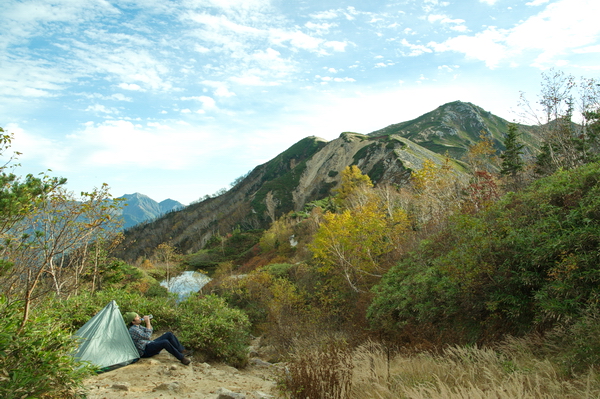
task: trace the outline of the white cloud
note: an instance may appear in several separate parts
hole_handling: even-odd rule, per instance
[[[97,104],[96,104],[88,106],[85,110],[85,111],[90,112],[100,113],[111,114],[115,113],[113,110],[109,109],[103,105]]]
[[[432,49],[427,46],[422,45],[418,44],[413,44],[409,43],[406,39],[402,39],[401,44],[406,47],[407,47],[412,51],[407,55],[412,56],[417,56],[421,55],[425,53],[432,53],[433,51]]]
[[[489,5],[493,5],[499,0],[478,0],[482,3],[485,3]]]
[[[50,67],[43,61],[32,61],[24,59],[20,60],[13,60],[0,56],[0,63],[2,66],[2,73],[0,73],[0,95],[4,96],[33,97],[41,98],[44,97],[52,97],[58,95],[73,78],[59,68]]]
[[[117,86],[120,88],[125,90],[136,91],[141,91],[142,89],[140,86],[134,83],[121,83]]]
[[[338,17],[338,12],[335,10],[327,10],[329,11],[325,11],[309,15],[313,18],[318,19],[333,19]]]
[[[205,54],[210,52],[211,51],[210,49],[200,45],[196,44],[194,47],[194,51],[199,52],[197,53]]]
[[[86,124],[83,129],[69,136],[69,141],[67,145],[73,153],[79,154],[74,165],[62,165],[61,169],[69,169],[83,166],[104,167],[111,167],[124,166],[171,170],[184,168],[194,162],[194,158],[209,150],[210,145],[206,145],[205,140],[210,140],[211,136],[196,129],[187,129],[179,124],[174,130],[170,125],[177,122],[164,123],[156,121],[148,122],[146,127],[137,126],[130,122],[121,120],[112,120],[99,123]]]
[[[548,2],[550,0],[536,0],[526,3],[527,6],[539,6],[544,4]]]
[[[41,163],[44,169],[60,169],[61,165],[66,162],[71,152],[64,144],[43,135],[37,135],[27,131],[14,123],[9,123],[2,127],[8,132],[14,133],[14,138],[11,149],[22,153],[18,160],[24,165],[31,161],[35,161]],[[41,173],[41,170],[36,171]]]
[[[432,23],[436,23],[439,22],[440,24],[448,26],[452,30],[457,31],[464,32],[468,30],[466,26],[464,25],[466,21],[462,19],[452,19],[442,14],[431,14],[427,16],[427,20]]]
[[[274,81],[269,81],[265,80],[260,76],[260,72],[256,70],[252,70],[238,76],[234,76],[229,79],[231,82],[245,86],[277,86],[281,84],[281,83]]]
[[[213,15],[203,12],[201,13],[190,13],[186,14],[186,18],[210,28],[210,31],[215,32],[229,32],[248,37],[261,36],[262,34],[261,30],[256,28],[238,23],[227,16],[223,15]],[[220,36],[215,36],[212,38],[216,38]]]
[[[203,109],[207,110],[216,108],[216,103],[214,99],[208,96],[195,96],[193,97],[182,97],[181,100],[188,101],[192,100],[193,101],[198,101],[202,103],[202,105]]]
[[[104,95],[100,93],[93,93],[89,94],[85,93],[81,93],[81,96],[85,97],[89,99],[99,99],[109,101],[116,101],[131,102],[133,98],[124,96],[122,93],[117,93],[110,95]]]
[[[333,41],[328,41],[324,43],[325,48],[326,47],[331,48],[335,51],[340,52],[344,52],[346,47],[348,44],[347,42]]]
[[[440,44],[434,43],[429,44],[432,48],[439,52],[448,51],[455,51],[464,53],[467,57],[479,60],[484,61],[488,67],[492,69],[497,67],[500,61],[506,57],[509,51],[504,43],[506,36],[505,31],[499,30],[494,27],[492,27],[474,36],[460,36],[452,38]]]
[[[489,68],[496,68],[503,61],[519,56],[536,57],[530,61],[533,66],[544,68],[562,63],[561,56],[595,44],[600,31],[600,25],[592,15],[600,15],[600,2],[592,2],[585,0],[561,0],[549,5],[540,13],[529,18],[511,29],[500,29],[496,27],[489,27],[483,31],[471,36],[464,35],[451,38],[441,43],[430,43],[430,47],[438,51],[454,51],[464,53],[467,57],[484,61]]]
[[[310,21],[305,24],[306,28],[315,32],[322,35],[323,34],[329,33],[329,30],[334,27],[338,26],[338,24],[336,23],[325,23],[327,22],[319,23],[315,23]]]
[[[43,26],[46,34],[52,34],[54,29],[59,29],[60,24],[75,25],[85,21],[93,20],[98,17],[113,17],[118,14],[119,10],[106,1],[89,2],[71,1],[53,2],[33,1],[4,0],[2,5],[3,25],[3,30],[0,36],[0,48],[5,48],[14,43],[21,43],[24,39],[38,35]]]
[[[599,53],[600,53],[600,45],[591,45],[593,46],[581,47],[583,48],[574,49],[573,52],[577,54]]]
[[[447,65],[440,65],[442,66],[438,66],[438,70],[446,72],[452,72],[460,66],[456,65],[451,66]]]
[[[237,95],[233,92],[229,91],[230,90],[226,87],[223,86],[216,88],[214,92],[215,96],[220,97],[230,97],[235,96]]]
[[[149,127],[166,130],[172,130],[172,128],[168,125],[162,124],[158,122],[148,122],[147,125]]]
[[[289,43],[292,49],[299,49],[317,52],[319,51],[319,46],[323,43],[323,39],[316,38],[308,35],[300,31],[288,31],[280,29],[273,29],[269,30],[271,43],[285,47],[284,43]]]
[[[236,96],[236,94],[235,93],[230,91],[226,82],[213,81],[205,80],[206,81],[202,81],[202,84],[210,87],[214,89],[214,95],[218,97],[229,97]]]

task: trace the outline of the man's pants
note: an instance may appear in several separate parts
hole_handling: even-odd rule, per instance
[[[183,353],[185,349],[173,333],[167,332],[156,339],[148,343],[145,348],[142,357],[144,358],[151,357],[158,354],[162,349],[165,349],[179,360],[181,361],[184,357]]]

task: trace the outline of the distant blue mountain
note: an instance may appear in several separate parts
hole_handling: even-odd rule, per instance
[[[176,210],[184,208],[184,205],[177,201],[171,199],[167,199],[158,203],[147,196],[139,193],[132,194],[126,194],[119,198],[124,199],[121,214],[124,220],[123,229],[127,229],[140,223],[158,218],[166,213]]]

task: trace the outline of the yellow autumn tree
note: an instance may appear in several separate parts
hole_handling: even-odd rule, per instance
[[[370,193],[368,189],[374,187],[369,177],[369,176],[363,174],[361,170],[355,165],[351,165],[346,167],[342,172],[340,186],[335,191],[336,195],[335,200],[337,204],[345,208],[349,208],[363,204],[367,199],[365,195]]]
[[[460,208],[462,201],[462,192],[466,186],[466,182],[461,180],[453,170],[450,159],[446,158],[442,164],[437,164],[430,160],[425,160],[421,169],[412,172],[411,176],[411,180],[413,195],[411,202],[408,206],[411,210],[411,217],[414,227],[419,230],[428,228],[443,222],[449,214]]]
[[[320,266],[320,271],[342,276],[352,289],[357,292],[367,291],[387,269],[385,256],[396,249],[409,226],[407,214],[403,209],[397,208],[391,209],[376,192],[367,176],[362,175],[356,166],[351,166],[344,171],[338,196],[342,196],[342,200],[345,209],[340,213],[326,213],[310,247]]]

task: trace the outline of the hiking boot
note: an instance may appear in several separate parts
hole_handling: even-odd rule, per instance
[[[191,360],[185,357],[184,357],[181,359],[181,363],[185,365],[189,365],[191,361]]]

